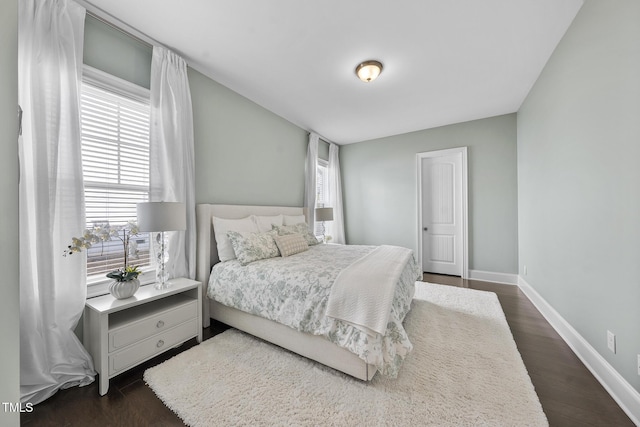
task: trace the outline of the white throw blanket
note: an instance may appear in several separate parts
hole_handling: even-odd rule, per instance
[[[384,335],[386,331],[396,286],[401,274],[413,253],[410,249],[393,246],[380,246],[365,256],[356,261],[338,275],[331,290],[328,302],[326,315],[333,318],[346,322],[369,333],[377,333]]]

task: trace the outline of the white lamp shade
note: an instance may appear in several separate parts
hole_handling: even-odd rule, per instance
[[[316,208],[315,211],[315,217],[317,221],[332,221],[333,219],[333,208],[331,207],[324,207],[322,208]]]
[[[171,231],[186,230],[186,211],[184,203],[176,202],[146,202],[137,204],[137,217],[139,230],[143,232]]]

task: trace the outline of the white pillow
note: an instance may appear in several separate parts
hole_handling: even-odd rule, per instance
[[[282,225],[294,225],[300,223],[305,223],[306,219],[304,215],[283,215],[283,219],[284,221]]]
[[[257,226],[260,232],[267,232],[272,230],[273,225],[279,226],[283,226],[283,214],[271,216],[260,216],[258,215],[254,216]]]
[[[213,216],[213,224],[215,237],[217,244],[218,256],[221,261],[228,261],[236,258],[236,256],[231,243],[227,235],[227,231],[248,232],[252,232],[256,233],[259,231],[255,221],[251,216],[241,219],[228,219],[220,218]]]

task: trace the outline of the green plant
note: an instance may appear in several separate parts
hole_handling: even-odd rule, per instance
[[[119,282],[124,282],[136,279],[141,272],[137,266],[129,266],[125,268],[113,271],[107,274],[107,277],[115,280]]]

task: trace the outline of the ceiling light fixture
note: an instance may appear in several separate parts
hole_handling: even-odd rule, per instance
[[[381,74],[383,67],[382,63],[378,61],[374,60],[368,60],[358,65],[355,70],[356,75],[364,82],[368,83],[374,80]]]

